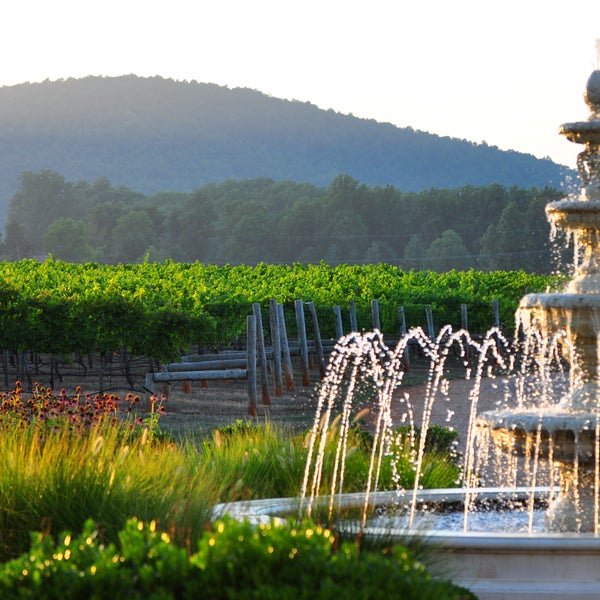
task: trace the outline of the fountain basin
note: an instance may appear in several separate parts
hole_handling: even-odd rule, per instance
[[[364,535],[384,537],[401,543],[411,536],[417,536],[434,552],[435,560],[431,569],[474,592],[482,600],[496,600],[507,598],[522,600],[551,599],[587,599],[600,597],[600,537],[590,533],[499,533],[427,530],[419,529],[415,531],[366,526],[362,531]],[[257,523],[286,518],[299,512],[300,498],[278,498],[220,504],[213,508],[213,518],[217,519],[227,514],[237,519],[247,519]],[[427,503],[449,503],[464,502],[467,493],[463,490],[441,489],[420,491],[417,499]],[[398,502],[400,496],[395,492],[378,492],[369,494],[369,502],[373,507]],[[362,507],[365,497],[364,493],[337,495],[341,508]],[[475,490],[478,496],[491,499],[505,495],[508,490],[501,488],[483,488]],[[538,489],[537,495],[548,495],[548,489]],[[511,490],[511,493],[528,493],[527,490]],[[328,502],[330,497],[322,497],[317,501]]]
[[[550,220],[558,227],[570,230],[585,229],[600,229],[600,200],[594,200],[584,201],[577,199],[564,199],[559,201],[549,203],[546,207],[546,212]],[[600,123],[598,135],[600,136]]]
[[[573,316],[592,314],[596,318],[600,318],[600,293],[587,293],[558,292],[554,293],[532,293],[526,295],[521,299],[518,310],[518,316],[524,316],[527,312],[536,318],[544,318],[550,325],[556,318],[556,328],[564,329],[573,322]],[[524,324],[526,328],[534,322]]]
[[[589,121],[584,121],[568,123],[563,124],[559,129],[559,133],[565,136],[570,141],[581,144],[589,143],[598,145],[600,142],[600,120],[591,120]]]
[[[511,410],[484,413],[478,416],[477,423],[480,428],[489,427],[495,446],[506,452],[513,452],[523,456],[529,448],[534,448],[539,459],[549,459],[572,463],[576,460],[581,464],[595,464],[597,437],[596,429],[597,427],[596,418],[588,412],[570,412],[551,409],[534,411],[536,412]]]
[[[600,328],[600,293],[562,293],[534,293],[526,295],[521,300],[517,312],[517,317],[525,329],[535,328],[550,335],[562,332],[576,337],[574,339],[566,339],[573,345],[577,344],[578,338],[590,338],[594,347]],[[597,354],[593,354],[593,362],[597,363]]]

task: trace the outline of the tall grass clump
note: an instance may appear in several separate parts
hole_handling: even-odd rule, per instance
[[[208,521],[210,507],[215,495],[208,482],[203,481],[199,455],[193,446],[162,440],[144,423],[144,419],[124,418],[114,410],[99,409],[96,418],[79,420],[73,416],[73,399],[64,397],[65,414],[59,412],[61,398],[44,392],[25,399],[18,388],[0,404],[0,561],[15,555],[28,548],[30,531],[40,530],[54,534],[62,530],[80,531],[87,519],[94,519],[107,540],[116,540],[117,535],[129,518],[157,521],[161,529],[170,532],[174,540],[183,544],[198,538]],[[47,403],[45,417],[37,414],[40,404]],[[24,412],[8,411],[7,404],[12,404]],[[83,400],[80,404],[82,414],[87,411]]]
[[[203,458],[201,468],[205,480],[214,482],[217,487],[217,494],[221,502],[264,498],[297,496],[299,490],[307,454],[303,436],[291,433],[284,428],[267,421],[263,424],[256,424],[246,421],[237,421],[234,425],[214,430],[211,440],[204,441],[200,450]]]
[[[203,479],[214,482],[216,495],[220,502],[282,497],[294,497],[299,494],[306,467],[310,433],[294,434],[272,423],[257,424],[238,420],[235,424],[215,430],[210,440],[203,442],[201,449]],[[419,440],[402,429],[395,432],[387,455],[383,460],[378,485],[379,490],[392,490],[400,488],[410,488],[414,485],[416,456],[415,444]],[[344,474],[344,492],[360,492],[366,489],[372,446],[372,435],[360,426],[360,416],[348,432]],[[443,443],[428,443],[422,462],[421,484],[425,487],[455,487],[460,475],[456,453],[452,453],[453,433],[449,439],[443,438]],[[335,418],[326,433],[322,473],[319,494],[329,494],[334,477],[336,450],[340,436],[339,418]],[[448,436],[447,430],[433,426],[432,432],[439,436]]]

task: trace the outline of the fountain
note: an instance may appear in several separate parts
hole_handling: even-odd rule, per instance
[[[576,262],[576,274],[563,293],[529,294],[522,299],[517,312],[517,319],[527,329],[538,329],[543,336],[557,339],[566,350],[571,368],[571,389],[561,400],[558,406],[545,411],[527,410],[485,414],[480,417],[479,426],[489,427],[496,443],[503,448],[514,448],[521,453],[537,438],[537,451],[540,457],[551,458],[558,467],[560,482],[560,491],[547,512],[547,530],[552,531],[582,531],[598,533],[598,503],[600,484],[598,468],[598,443],[600,435],[600,374],[599,370],[600,292],[600,70],[595,70],[588,80],[585,99],[592,113],[587,121],[563,124],[560,131],[571,141],[585,144],[585,150],[578,155],[578,168],[582,182],[580,197],[551,203],[547,206],[546,211],[552,226],[563,229],[573,238],[577,254],[583,255]]]
[[[564,124],[559,131],[571,141],[586,145],[577,160],[581,183],[579,196],[548,204],[546,212],[553,227],[564,229],[574,241],[576,253],[575,275],[562,293],[526,294],[517,311],[517,320],[526,336],[520,343],[520,355],[507,352],[508,344],[499,331],[491,330],[483,341],[475,342],[467,332],[444,328],[434,342],[419,330],[411,330],[391,352],[378,332],[348,335],[340,341],[332,357],[328,375],[321,388],[301,498],[234,503],[215,507],[215,516],[227,512],[240,518],[261,519],[311,513],[315,506],[325,506],[330,514],[344,506],[363,507],[358,527],[363,535],[384,535],[401,538],[415,532],[434,548],[443,550],[445,573],[483,598],[600,598],[600,341],[600,70],[594,71],[587,82],[585,99],[591,113],[586,121]],[[479,355],[468,396],[471,406],[464,451],[463,488],[421,491],[418,478],[426,435],[422,435],[415,452],[415,489],[377,492],[378,467],[389,448],[390,433],[394,423],[392,407],[398,400],[398,387],[403,377],[402,358],[409,343],[416,340],[430,358],[431,366],[421,413],[421,430],[426,433],[436,396],[444,389],[444,367],[453,347],[465,358],[474,348]],[[344,440],[350,424],[356,382],[361,372],[368,370],[377,407],[373,424],[374,440],[367,490],[360,494],[343,494]],[[480,502],[525,506],[528,517],[521,531],[469,529],[474,507]],[[331,496],[318,497],[325,435],[341,396],[340,439]],[[513,372],[515,360],[521,364],[519,375],[503,379],[514,405],[509,409],[502,406],[477,414],[482,383],[495,377],[493,371]],[[422,505],[461,503],[462,527],[459,531],[439,528],[426,518],[419,522],[418,514]],[[367,518],[374,506],[404,504],[407,508],[404,525],[391,525]],[[540,526],[534,524],[535,506],[547,506]],[[568,362],[566,383],[556,367]],[[483,487],[497,472],[502,474],[492,487]],[[491,521],[499,521],[499,513],[489,511]],[[531,373],[531,365],[541,365],[537,375]],[[544,402],[533,401],[534,390]]]

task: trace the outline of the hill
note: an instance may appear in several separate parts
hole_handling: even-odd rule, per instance
[[[346,173],[369,185],[391,185],[406,191],[498,183],[505,186],[558,186],[564,179],[567,169],[547,159],[456,139],[319,109],[310,103],[277,99],[254,90],[129,75],[115,78],[94,77],[22,84],[0,88],[0,218],[2,221],[9,201],[18,186],[18,176],[22,171],[55,170],[71,180],[91,181],[105,176],[112,182],[146,194],[162,191],[190,191],[209,182],[261,177],[310,183],[326,187],[338,174]]]

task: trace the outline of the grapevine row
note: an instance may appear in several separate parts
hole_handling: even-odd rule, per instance
[[[31,260],[0,263],[0,349],[56,354],[127,351],[135,355],[164,360],[170,359],[191,345],[211,346],[230,343],[245,332],[246,318],[254,301],[266,306],[271,298],[290,307],[296,299],[310,300],[317,306],[323,336],[333,338],[335,325],[331,309],[335,304],[346,307],[351,299],[355,301],[359,323],[366,328],[370,321],[370,301],[377,298],[383,332],[395,334],[398,330],[397,308],[403,305],[409,326],[424,325],[424,306],[431,305],[437,324],[460,325],[460,303],[469,306],[469,323],[472,331],[485,331],[492,322],[491,304],[494,299],[500,302],[502,322],[507,329],[514,326],[513,314],[520,297],[527,292],[540,291],[556,283],[556,279],[519,272],[480,273],[476,271],[437,273],[427,271],[407,272],[386,264],[360,266],[296,265],[221,266],[174,262],[119,265],[75,264],[48,259],[44,263]],[[290,333],[294,333],[293,310],[288,310]]]

